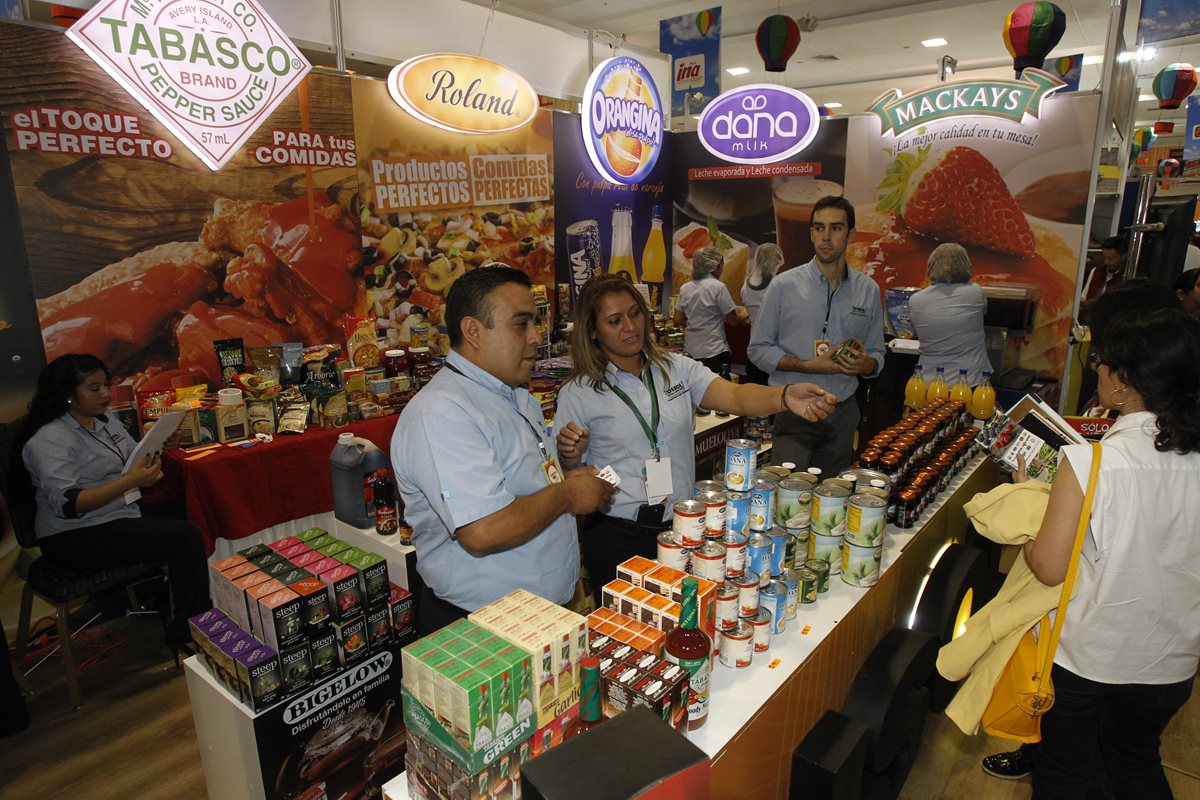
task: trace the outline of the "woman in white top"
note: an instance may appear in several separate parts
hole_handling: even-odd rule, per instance
[[[1057,698],[1042,722],[1042,741],[1035,754],[1034,798],[1088,797],[1091,781],[1107,779],[1117,798],[1169,798],[1171,794],[1159,758],[1159,737],[1169,720],[1189,698],[1200,653],[1200,461],[1200,324],[1178,309],[1118,315],[1107,327],[1092,358],[1099,375],[1099,400],[1121,415],[1102,440],[1103,452],[1090,525],[1084,541],[1076,579],[1076,594],[1069,604],[1052,675]],[[1049,586],[1061,583],[1066,573],[1092,456],[1089,446],[1068,446],[1064,450],[1038,537],[1025,546],[1025,558],[1037,578]]]
[[[784,260],[782,252],[778,245],[771,243],[766,243],[758,246],[755,253],[755,258],[741,289],[742,302],[749,316],[751,326],[756,324],[759,310],[771,281],[782,265]],[[748,382],[766,385],[770,376],[747,359],[746,368]]]
[[[909,300],[909,314],[921,347],[921,363],[927,382],[939,367],[944,368],[945,379],[952,384],[961,370],[966,370],[968,383],[975,387],[981,380],[982,373],[991,369],[985,346],[984,317],[987,305],[982,287],[971,282],[972,270],[968,255],[962,245],[946,243],[935,248],[928,259],[927,274],[932,285],[915,293]]]
[[[684,328],[685,349],[690,356],[725,378],[729,377],[731,355],[724,331],[724,322],[734,325],[748,324],[749,317],[745,309],[735,304],[728,289],[720,280],[724,261],[721,251],[714,247],[698,249],[693,256],[692,281],[680,287],[674,318],[675,326]]]

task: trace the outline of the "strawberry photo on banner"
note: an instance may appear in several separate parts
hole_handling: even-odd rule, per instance
[[[1095,95],[1047,97],[1037,118],[1027,115],[1020,122],[984,116],[946,118],[896,134],[889,131],[881,135],[882,148],[866,149],[867,169],[848,174],[846,192],[857,208],[857,231],[847,255],[851,265],[871,275],[881,288],[928,285],[926,269],[930,252],[942,242],[956,242],[968,250],[976,284],[1037,286],[1038,301],[1032,329],[1023,337],[1011,330],[1008,337],[1017,357],[1016,365],[1058,379],[1062,375],[1080,268],[1086,248],[1085,215],[1090,176],[1090,155],[1099,101]]]

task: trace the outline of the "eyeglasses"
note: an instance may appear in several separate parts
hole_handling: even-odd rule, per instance
[[[1088,357],[1088,365],[1094,370],[1098,370],[1101,365],[1107,366],[1111,369],[1116,365],[1112,362],[1104,359],[1096,352],[1092,352]]]

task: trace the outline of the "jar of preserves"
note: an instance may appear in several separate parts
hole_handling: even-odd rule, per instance
[[[391,349],[385,351],[385,355],[383,363],[385,371],[385,377],[392,378],[409,374],[409,364],[406,352],[402,349]]]
[[[408,355],[408,359],[413,378],[414,388],[418,390],[428,383],[436,372],[431,354],[428,347],[410,347]]]
[[[904,489],[897,493],[895,503],[895,526],[902,529],[910,529],[914,526],[919,514],[918,508],[919,494],[911,489]]]
[[[877,469],[885,475],[895,485],[899,483],[902,470],[901,466],[902,462],[902,454],[890,450],[880,455]]]

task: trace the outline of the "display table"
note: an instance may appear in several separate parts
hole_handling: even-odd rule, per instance
[[[309,431],[297,436],[277,435],[273,442],[265,442],[246,448],[223,446],[206,454],[179,450],[166,451],[164,462],[164,473],[168,488],[185,501],[188,517],[201,529],[209,555],[217,551],[217,539],[237,540],[291,521],[326,512],[333,508],[332,486],[329,477],[329,457],[340,433],[349,432],[369,440],[382,449],[388,450],[398,415],[358,421],[345,428]]]
[[[712,674],[708,725],[688,737],[712,758],[711,800],[786,798],[788,793],[792,753],[827,709],[841,709],[854,677],[874,647],[892,627],[907,627],[925,578],[948,543],[962,540],[967,522],[962,506],[977,493],[992,488],[1000,477],[995,463],[977,455],[921,517],[917,526],[906,531],[888,525],[879,583],[867,589],[854,588],[833,575],[829,590],[813,605],[803,605],[782,634],[772,637],[770,651],[756,655],[751,667],[735,671],[716,663]],[[401,775],[384,786],[387,800],[409,800],[405,777]]]

